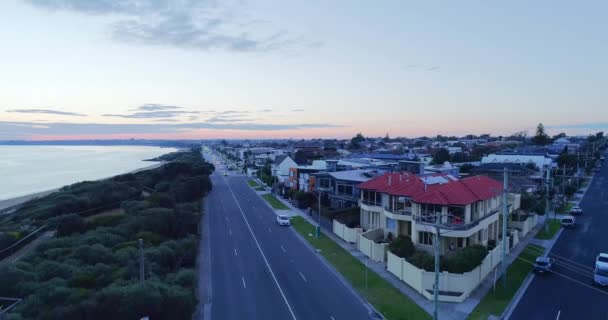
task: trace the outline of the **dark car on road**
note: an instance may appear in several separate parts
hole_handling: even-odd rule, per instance
[[[534,272],[538,274],[542,274],[547,273],[552,271],[552,269],[554,261],[552,258],[544,257],[538,257],[535,262],[533,269]]]

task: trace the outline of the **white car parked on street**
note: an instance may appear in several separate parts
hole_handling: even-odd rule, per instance
[[[279,225],[284,226],[290,226],[290,219],[288,216],[282,215],[277,215],[277,216],[276,220]]]

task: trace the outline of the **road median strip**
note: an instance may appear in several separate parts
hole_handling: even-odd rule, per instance
[[[538,233],[535,236],[536,239],[547,240],[553,239],[555,235],[559,230],[561,228],[560,221],[557,219],[548,219],[547,223],[549,227],[542,227]]]
[[[430,315],[412,301],[371,269],[368,269],[367,276],[367,287],[366,284],[366,266],[332,240],[323,234],[318,238],[311,236],[316,228],[301,217],[294,217],[291,222],[294,229],[308,241],[355,289],[377,310],[387,319],[431,319]]]

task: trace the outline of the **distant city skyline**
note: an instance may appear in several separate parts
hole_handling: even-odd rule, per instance
[[[420,136],[481,134],[508,135],[522,130],[532,135],[538,122],[544,124],[549,134],[565,133],[576,135],[608,130],[608,94],[604,87],[608,80],[608,43],[606,39],[608,3],[597,1],[582,5],[556,1],[489,3],[480,1],[429,3],[403,1],[363,2],[353,5],[353,1],[321,1],[231,0],[222,1],[116,0],[92,1],[68,0],[9,0],[0,2],[0,17],[6,26],[0,30],[0,140],[107,139],[320,138],[348,138],[361,131],[365,136]]]

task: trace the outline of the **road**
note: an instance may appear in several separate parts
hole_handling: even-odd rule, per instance
[[[595,177],[580,205],[584,212],[583,216],[577,217],[577,229],[564,231],[549,254],[558,260],[554,274],[535,277],[517,306],[510,319],[516,320],[523,319],[583,319],[588,320],[597,319],[608,320],[608,290],[604,288],[597,288],[592,285],[593,269],[597,254],[601,252],[608,252],[608,163],[605,163],[599,173]]]
[[[291,228],[278,226],[275,221],[275,214],[257,194],[248,186],[246,177],[232,174],[226,178],[222,174],[223,170],[219,169],[212,176],[213,189],[205,199],[205,205],[207,209],[210,238],[210,258],[211,300],[210,315],[212,320],[273,319],[326,319],[330,320],[353,319],[370,319],[370,308],[328,266],[319,259],[316,252],[299,238]]]

